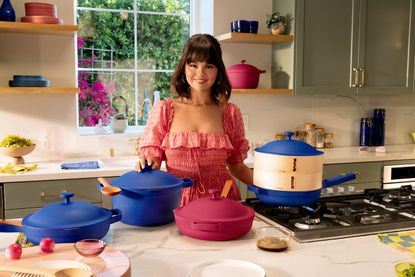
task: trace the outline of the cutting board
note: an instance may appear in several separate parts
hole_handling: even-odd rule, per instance
[[[23,248],[23,252],[21,258],[18,260],[10,260],[5,257],[3,253],[0,253],[0,264],[10,266],[30,266],[38,263],[67,260],[80,262],[89,266],[96,277],[112,277],[114,276],[131,277],[131,269],[129,257],[119,250],[107,246],[103,253],[96,257],[83,257],[78,254],[74,248],[74,243],[60,243],[56,244],[54,252],[49,254],[43,253],[40,250],[38,246]],[[0,276],[10,276],[3,272],[0,272]]]

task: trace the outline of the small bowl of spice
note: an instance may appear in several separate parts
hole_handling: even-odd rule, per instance
[[[270,226],[266,227],[261,227],[256,230],[256,244],[258,248],[267,251],[280,252],[286,250],[289,246],[291,239],[292,235],[288,230],[278,227],[273,227]]]

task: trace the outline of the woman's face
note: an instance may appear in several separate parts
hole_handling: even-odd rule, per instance
[[[193,91],[204,92],[211,92],[211,89],[215,82],[217,76],[218,70],[216,66],[212,64],[205,62],[194,62],[186,64],[185,69],[186,80]]]

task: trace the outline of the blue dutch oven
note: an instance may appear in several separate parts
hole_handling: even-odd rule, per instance
[[[323,152],[304,142],[291,139],[293,132],[287,132],[288,139],[269,142],[263,146],[255,149],[254,162],[254,185],[248,185],[248,190],[255,192],[257,197],[263,202],[271,205],[290,206],[304,206],[316,203],[320,197],[321,189],[329,187],[355,179],[356,175],[353,173],[349,173],[322,181],[323,171]]]
[[[30,242],[37,244],[45,237],[50,237],[54,239],[56,243],[66,243],[75,242],[82,239],[93,238],[100,239],[106,235],[110,227],[110,224],[117,222],[121,219],[121,213],[118,209],[110,210],[98,207],[90,203],[79,201],[72,201],[69,199],[75,195],[71,191],[60,194],[64,201],[56,203],[50,204],[23,218],[22,223],[22,228],[18,231],[23,231]]]
[[[173,210],[179,206],[182,189],[192,186],[192,180],[187,178],[178,178],[168,172],[160,170],[154,170],[147,166],[141,172],[133,171],[128,172],[115,179],[111,180],[109,184],[122,190],[119,194],[112,196],[113,207],[120,210],[123,214],[121,221],[126,224],[138,226],[153,226],[165,224],[174,221],[174,217]],[[99,189],[102,189],[103,185],[99,183]]]

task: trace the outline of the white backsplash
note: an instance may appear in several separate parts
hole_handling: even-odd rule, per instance
[[[251,143],[262,142],[274,139],[274,135],[285,131],[304,129],[304,123],[313,122],[327,131],[334,133],[334,146],[357,146],[359,142],[360,117],[371,117],[374,108],[386,108],[386,144],[407,144],[412,142],[409,132],[415,130],[415,95],[407,96],[342,96],[320,95],[309,96],[295,95],[242,95],[236,94],[230,99],[241,108],[242,113],[248,117],[249,125],[246,134]]]

